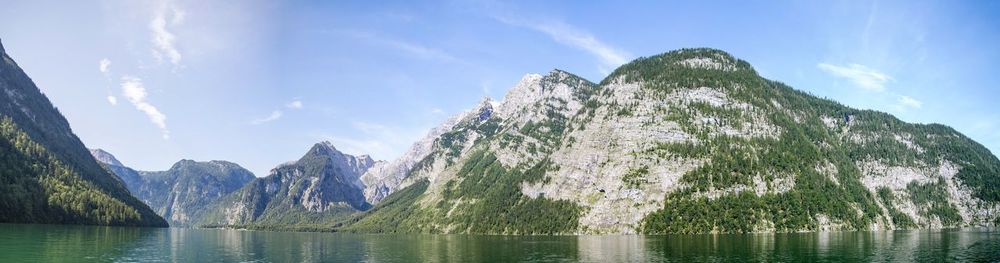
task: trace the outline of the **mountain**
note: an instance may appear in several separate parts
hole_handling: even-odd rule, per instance
[[[345,223],[342,231],[513,234],[576,233],[580,234],[777,232],[986,226],[1000,223],[1000,163],[986,148],[949,127],[938,124],[910,124],[882,112],[855,109],[793,89],[785,84],[760,77],[749,63],[715,49],[684,49],[637,59],[618,68],[598,84],[557,69],[545,75],[528,74],[498,103],[487,100],[450,120],[413,147],[402,161],[394,161],[388,172],[366,174],[368,200],[377,205]]]
[[[255,178],[251,172],[234,163],[223,161],[198,162],[190,160],[182,160],[177,162],[168,171],[137,171],[123,165],[112,155],[101,149],[91,149],[91,154],[124,182],[131,193],[151,207],[159,215],[168,220],[171,226],[189,226],[198,221],[204,212],[215,203],[227,195],[239,189]]]
[[[430,130],[426,136],[422,139],[413,144],[402,156],[390,162],[383,161],[379,161],[361,177],[362,182],[365,187],[364,191],[364,195],[367,201],[372,204],[376,204],[390,194],[398,189],[398,187],[406,177],[411,169],[432,152],[435,140],[443,134],[451,130],[465,115],[472,114],[470,111],[450,118],[440,125]],[[484,99],[484,103],[491,102],[487,99]]]
[[[0,179],[0,222],[15,223],[43,223],[148,226],[166,227],[167,223],[147,206],[130,194],[125,185],[108,171],[102,168],[73,133],[68,122],[5,51],[0,43],[0,101]]]
[[[367,155],[356,156],[345,154],[339,151],[329,142],[316,143],[300,160],[280,165],[272,170],[267,177],[257,178],[219,202],[208,216],[201,220],[201,225],[224,225],[250,227],[307,227],[312,226],[331,227],[357,211],[364,211],[371,208],[363,193],[365,187],[359,178],[375,165],[375,161]]]

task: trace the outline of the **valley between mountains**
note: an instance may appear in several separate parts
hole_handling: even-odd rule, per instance
[[[386,161],[341,152],[331,142],[317,142],[298,159],[278,165],[260,178],[232,162],[181,160],[165,171],[136,171],[101,149],[87,151],[61,115],[1,47],[0,84],[3,178],[0,187],[0,222],[20,222],[232,228],[383,233],[562,234],[722,233],[870,230],[994,226],[1000,223],[1000,160],[980,144],[949,127],[937,124],[910,124],[882,112],[850,108],[759,76],[750,64],[715,48],[683,49],[634,60],[618,68],[597,83],[560,70],[523,76],[500,101],[486,98],[434,128],[397,159]]]

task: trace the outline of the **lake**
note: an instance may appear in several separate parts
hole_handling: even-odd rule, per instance
[[[218,229],[142,228],[81,226],[0,224],[0,262],[312,262],[592,262],[791,261],[821,262],[856,261],[1000,261],[1000,233],[995,229],[916,230],[907,231],[764,234],[677,235],[657,236],[492,236],[470,235],[373,235],[329,233],[247,231]]]

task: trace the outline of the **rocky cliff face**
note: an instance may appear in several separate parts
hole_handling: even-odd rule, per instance
[[[480,116],[479,108],[476,108],[459,114],[450,118],[443,123],[429,131],[423,138],[416,142],[400,157],[392,161],[379,161],[361,177],[362,182],[365,187],[364,194],[367,201],[372,204],[376,204],[393,192],[399,189],[402,182],[416,164],[432,153],[435,141],[443,134],[451,130],[462,120],[469,116],[475,115]],[[488,99],[484,99],[484,103],[493,103]]]
[[[216,225],[284,225],[332,223],[354,212],[367,210],[370,206],[363,193],[365,187],[360,177],[377,164],[367,155],[355,156],[341,153],[329,142],[315,144],[302,158],[294,162],[281,165],[273,169],[267,177],[255,179],[237,192],[233,193],[214,208],[213,215],[202,221],[203,224]]]
[[[598,85],[558,69],[546,75],[527,75],[498,103],[486,101],[452,119],[414,146],[403,165],[395,166],[385,188],[377,175],[364,182],[381,203],[345,229],[360,231],[477,233],[639,233],[752,232],[919,228],[991,225],[997,223],[1000,189],[988,182],[1000,181],[1000,161],[982,146],[946,126],[905,123],[885,113],[855,109],[812,96],[759,76],[749,64],[721,51],[709,49],[684,49],[634,61],[617,69]]]
[[[207,208],[211,206],[225,196],[239,189],[255,178],[251,172],[234,163],[223,161],[198,162],[190,160],[182,160],[174,164],[168,171],[137,171],[123,165],[112,155],[100,149],[92,149],[91,153],[103,163],[125,183],[131,193],[147,204],[158,214],[168,220],[171,226],[193,226],[192,223],[198,221]]]

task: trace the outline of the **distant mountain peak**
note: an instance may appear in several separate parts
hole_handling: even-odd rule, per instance
[[[0,54],[4,54],[5,52],[5,50],[2,43],[2,39],[0,39]]]
[[[356,156],[357,159],[365,163],[373,163],[378,162],[369,155],[367,154],[363,154],[361,155]]]
[[[562,81],[566,80],[581,81],[587,81],[587,80],[572,73],[557,68],[550,70],[550,72],[541,78],[548,80]]]
[[[309,151],[306,155],[309,156],[324,156],[339,155],[344,154],[338,150],[333,144],[332,142],[328,141],[321,141],[323,142],[316,143]]]
[[[95,149],[89,149],[92,156],[98,161],[105,164],[116,166],[124,166],[120,161],[116,159],[116,157],[104,150],[99,148]]]
[[[189,159],[182,159],[174,163],[169,170],[174,171],[194,167],[214,167],[219,169],[217,170],[223,170],[236,168],[243,169],[237,164],[232,162],[221,160],[214,160],[203,162],[198,161]]]
[[[493,115],[494,109],[498,104],[489,97],[484,97],[478,105],[478,121],[484,121],[488,119]]]

